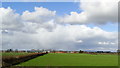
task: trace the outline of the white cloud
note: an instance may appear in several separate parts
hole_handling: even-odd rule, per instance
[[[42,23],[46,22],[50,20],[56,15],[56,11],[51,11],[45,8],[41,7],[37,7],[33,8],[36,10],[33,12],[31,12],[27,11],[23,12],[22,19],[29,22],[38,23]]]
[[[118,1],[120,0],[80,0],[80,9],[84,10],[80,13],[75,12],[71,12],[70,15],[67,15],[63,17],[59,18],[58,19],[59,22],[62,23],[77,24],[87,24],[91,23],[98,24],[104,24],[110,22],[117,22],[118,20],[117,21],[118,17]]]
[[[34,12],[25,11],[22,15],[15,13],[15,11],[10,8],[0,8],[0,13],[2,14],[3,22],[2,20],[2,24],[6,26],[7,27],[2,27],[2,35],[3,35],[2,39],[2,43],[3,49],[13,48],[14,49],[56,49],[73,50],[80,50],[78,49],[89,50],[91,49],[96,50],[113,50],[117,49],[117,36],[118,38],[117,32],[109,32],[105,31],[98,27],[91,28],[85,25],[65,25],[57,24],[54,17],[55,15],[55,11],[51,11],[45,8],[41,7],[36,7]],[[102,40],[102,42],[107,41],[111,42],[111,44],[106,46],[102,45],[99,45],[98,42],[101,42]],[[71,14],[75,15],[73,14],[77,15],[76,11],[74,14],[74,12]],[[2,13],[1,12],[2,10]]]
[[[115,45],[116,43],[115,42],[111,42],[107,41],[108,42],[98,42],[98,44],[103,45]]]
[[[41,28],[45,28],[49,30],[50,31],[52,31],[53,27],[54,29],[55,23],[52,23],[55,21],[53,20],[56,15],[56,11],[51,11],[46,8],[40,7],[35,7],[34,10],[36,10],[32,12],[26,11],[25,10],[21,16],[22,20],[26,23],[23,23],[28,27],[26,28],[27,27],[23,28],[27,31],[25,32],[30,32],[28,31],[32,32],[36,32],[35,28],[36,29]],[[28,28],[31,27],[30,29]]]
[[[10,30],[20,30],[21,27],[23,27],[23,25],[20,15],[16,13],[14,13],[15,11],[9,7],[8,8],[4,9],[6,8],[0,8],[0,16],[1,14],[0,19],[0,24],[2,24],[0,27],[1,28],[4,30],[7,30],[5,29]]]
[[[7,8],[0,8],[0,16],[1,14],[0,19],[0,23],[3,25],[0,25],[0,29],[1,28],[4,30],[9,30],[16,31],[20,30],[18,31],[31,32],[36,32],[37,27],[38,28],[42,28],[40,27],[48,29],[50,32],[52,29],[55,25],[53,22],[55,21],[51,19],[54,19],[56,11],[51,11],[45,8],[41,7],[37,7],[33,8],[36,10],[32,12],[26,11],[24,11],[22,15],[19,14],[14,11],[16,10],[14,10],[9,7]]]
[[[113,33],[104,31],[103,30],[99,28],[99,30],[96,30],[96,28],[90,28],[84,25],[71,25],[65,26],[61,25],[57,25],[55,29],[51,32],[50,32],[47,30],[43,28],[40,28],[36,30],[38,32],[33,34],[21,32],[14,32],[12,35],[6,34],[3,35],[3,48],[7,48],[11,47],[12,48],[27,49],[31,48],[40,49],[38,48],[43,49],[56,49],[73,50],[77,50],[81,49],[85,50],[90,49],[97,50],[95,49],[100,50],[108,50],[117,49],[117,44],[109,44],[108,46],[104,46],[104,44],[98,45],[97,43],[100,41],[108,41],[115,42],[117,37],[117,33],[111,32]],[[113,36],[115,37],[110,37],[112,36]],[[108,35],[109,37],[107,37]],[[19,47],[18,45],[19,43]],[[21,38],[18,38],[19,37]],[[8,44],[10,45],[7,45]],[[101,49],[102,48],[104,49]]]
[[[79,40],[75,42],[79,43],[83,43],[83,41],[81,40]]]

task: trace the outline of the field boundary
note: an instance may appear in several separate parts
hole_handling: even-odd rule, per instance
[[[25,55],[21,56],[23,55],[17,56],[10,56],[2,57],[2,67],[8,67],[21,63],[29,60],[35,58],[39,56],[42,56],[48,53],[34,53],[27,55]]]

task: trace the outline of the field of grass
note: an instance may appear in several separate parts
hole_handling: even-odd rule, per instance
[[[62,54],[58,53],[49,53],[49,54],[42,56],[40,56],[36,58],[30,60],[26,62],[24,62],[20,64],[16,65],[19,66],[118,66],[118,56],[116,55],[98,55],[84,54],[66,54],[60,53]]]

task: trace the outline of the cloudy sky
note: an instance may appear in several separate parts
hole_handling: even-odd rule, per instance
[[[114,2],[106,2],[102,0],[97,1],[93,2],[85,2],[82,0],[79,1],[81,2],[4,2],[2,3],[2,7],[0,7],[0,20],[2,24],[0,26],[2,34],[1,38],[2,37],[2,48],[5,49],[10,49],[8,48],[17,49],[48,49],[77,50],[90,50],[94,51],[97,50],[116,51],[118,47],[118,22],[117,18],[118,13],[117,6],[117,0],[110,0]]]

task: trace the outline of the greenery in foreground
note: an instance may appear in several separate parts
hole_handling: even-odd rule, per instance
[[[49,53],[49,54],[42,56],[38,56],[40,57],[35,58],[23,63],[16,65],[19,66],[118,66],[118,56],[116,55],[98,55],[84,54],[70,54],[56,53]]]

